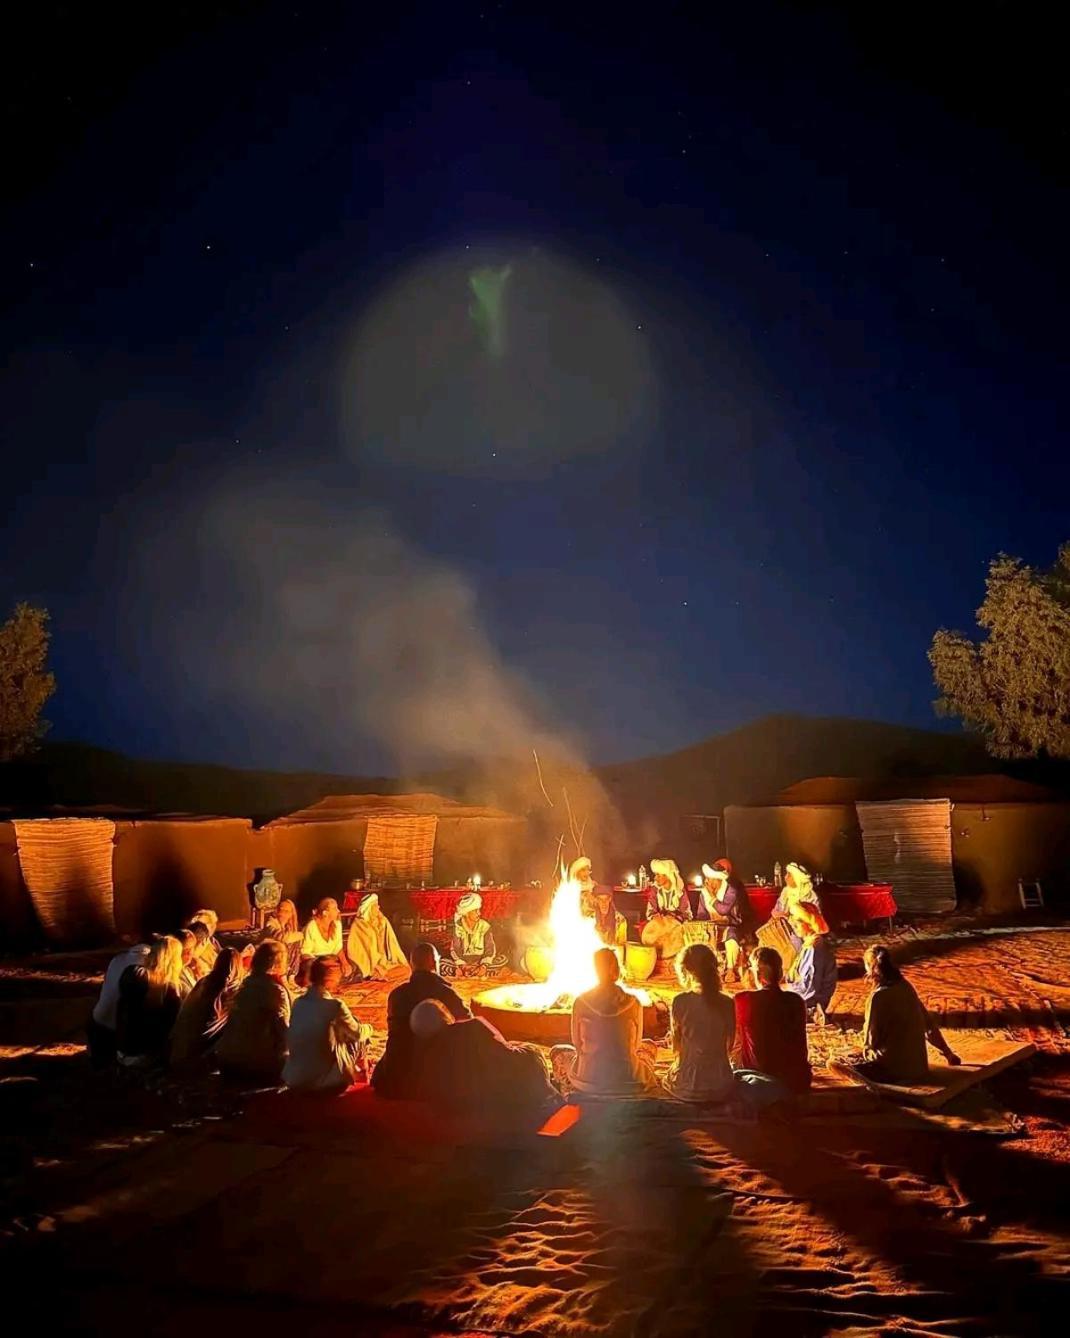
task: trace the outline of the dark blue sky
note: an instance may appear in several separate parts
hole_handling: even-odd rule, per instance
[[[927,644],[938,625],[971,626],[988,558],[1002,549],[1045,564],[1070,534],[1067,449],[1065,116],[1045,95],[1053,34],[1018,31],[1007,7],[981,8],[967,36],[907,5],[894,32],[849,27],[838,11],[757,4],[729,19],[686,7],[412,5],[391,19],[355,7],[229,5],[183,20],[60,24],[47,4],[16,55],[27,71],[11,103],[20,135],[6,215],[0,387],[7,501],[0,597],[44,601],[55,618],[53,732],[145,755],[359,771],[392,765],[391,744],[348,699],[367,697],[368,663],[355,631],[306,630],[278,594],[290,571],[331,585],[331,619],[373,621],[350,544],[379,515],[429,570],[450,572],[471,596],[473,625],[536,697],[535,717],[579,734],[592,756],[607,760],[675,747],[771,711],[803,711],[932,724]],[[440,436],[437,415],[470,351],[464,249],[513,263],[531,310],[547,264],[607,286],[650,381],[649,404],[614,440],[586,450],[573,416],[554,431],[555,399],[533,382],[539,448],[522,469],[484,424],[468,433],[463,394]],[[411,300],[413,378],[390,388],[412,414],[426,393],[436,453],[420,459],[362,439],[345,420],[351,348],[378,335],[375,312],[428,264],[460,276],[458,293]],[[629,371],[600,337],[567,373],[582,394],[628,400]],[[568,304],[546,297],[548,340]],[[244,665],[256,665],[255,690],[240,692]],[[292,534],[287,499],[301,497]]]

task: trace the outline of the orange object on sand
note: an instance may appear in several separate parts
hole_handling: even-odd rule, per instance
[[[581,1109],[574,1105],[563,1105],[555,1111],[538,1131],[539,1136],[554,1137],[561,1136],[575,1125],[581,1117]]]

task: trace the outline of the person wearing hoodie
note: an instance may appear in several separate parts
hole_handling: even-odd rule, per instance
[[[653,1086],[656,1049],[652,1042],[643,1039],[643,1012],[639,998],[619,986],[620,966],[617,954],[611,948],[600,948],[593,954],[598,985],[575,998],[571,1021],[571,1045],[555,1046],[550,1055],[555,1074],[578,1092],[607,1097],[638,1095]]]

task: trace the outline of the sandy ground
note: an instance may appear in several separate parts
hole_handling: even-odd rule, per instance
[[[731,1123],[656,1100],[585,1109],[577,1125],[561,1138],[480,1123],[437,1125],[418,1107],[380,1102],[364,1089],[327,1103],[282,1096],[224,1097],[213,1079],[187,1088],[91,1075],[78,1036],[106,957],[54,956],[0,966],[0,1239],[5,1275],[46,1286],[48,1332],[170,1334],[252,1320],[265,1333],[455,1334],[637,1335],[874,1333],[1016,1335],[1047,1329],[1070,1275],[1070,928],[1010,927],[984,933],[960,923],[897,933],[897,954],[929,1006],[963,1034],[1031,1039],[1039,1054],[933,1117],[904,1113],[823,1076],[823,1097],[791,1127]],[[843,978],[827,1025],[810,1036],[815,1059],[834,1058],[856,1044],[864,997],[860,941],[845,941],[839,949]],[[347,994],[358,1015],[383,1026],[385,989],[367,984]],[[662,978],[652,992],[669,997],[673,983]]]

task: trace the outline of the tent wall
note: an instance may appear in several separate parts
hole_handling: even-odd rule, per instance
[[[510,881],[517,885],[524,881],[527,839],[527,823],[519,818],[461,817],[439,816],[434,858],[434,877],[438,883],[447,885],[459,880],[463,882],[477,871],[485,880]]]
[[[960,898],[992,914],[1020,909],[1017,885],[1019,878],[1040,880],[1048,907],[1066,907],[1070,902],[1070,803],[1034,803],[982,805],[956,803],[952,811],[952,841],[955,876]]]
[[[0,822],[0,951],[37,945],[43,936],[33,908],[33,903],[23,879],[19,860],[15,828],[12,822]]]
[[[307,916],[322,897],[331,896],[340,899],[351,880],[364,874],[363,848],[368,822],[367,817],[335,822],[324,821],[271,824],[256,834],[256,867],[272,867],[284,888],[284,896],[294,900],[302,917]]]
[[[771,876],[775,862],[799,861],[812,871],[819,871],[831,881],[852,882],[866,879],[866,867],[857,815],[853,804],[751,807],[729,806],[724,813],[726,851],[740,877],[748,880],[756,874]]]
[[[893,884],[897,906],[903,911],[914,914],[940,914],[955,910],[957,899],[952,864],[951,805],[948,799],[905,799],[856,803],[862,833],[868,873],[872,880]]]
[[[121,935],[172,929],[194,910],[204,906],[216,910],[222,920],[248,917],[247,850],[252,825],[248,819],[214,819],[201,821],[121,821],[117,823],[114,868],[116,926]]]

